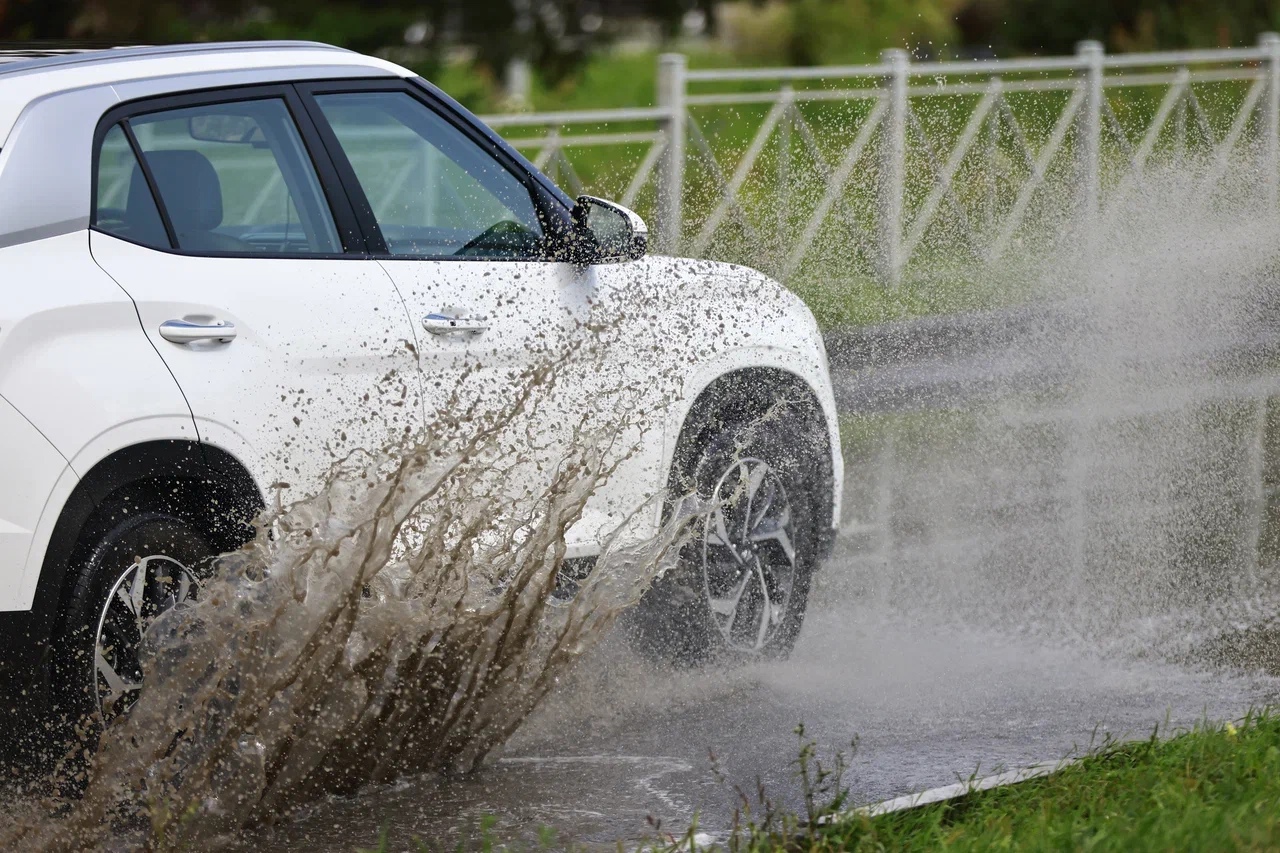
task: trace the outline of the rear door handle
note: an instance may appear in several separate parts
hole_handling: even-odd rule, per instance
[[[216,341],[224,343],[229,343],[238,335],[234,324],[230,323],[206,325],[191,323],[183,320],[170,320],[160,324],[159,333],[165,340],[179,344],[185,344],[202,341]]]
[[[422,325],[429,332],[436,335],[467,334],[481,334],[489,328],[488,321],[483,318],[459,318],[433,312],[422,319]]]

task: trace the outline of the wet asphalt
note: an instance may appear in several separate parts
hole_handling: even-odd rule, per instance
[[[273,849],[335,851],[371,846],[384,831],[392,849],[410,849],[417,838],[440,850],[479,836],[485,816],[492,816],[497,839],[533,844],[554,837],[555,845],[614,846],[686,830],[695,821],[705,832],[727,831],[744,803],[761,815],[760,790],[774,807],[803,808],[795,766],[798,723],[828,762],[842,749],[850,759],[845,781],[855,803],[871,803],[972,777],[1076,756],[1110,738],[1133,739],[1235,717],[1280,695],[1280,680],[1256,674],[1193,667],[1091,652],[1085,646],[1012,633],[997,625],[979,629],[930,622],[920,614],[843,604],[817,605],[791,660],[727,671],[663,673],[637,661],[618,643],[608,643],[548,704],[486,770],[468,779],[418,779],[325,804],[267,833],[243,839],[246,849],[268,843]]]

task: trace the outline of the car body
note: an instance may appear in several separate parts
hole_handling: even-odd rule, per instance
[[[71,580],[96,528],[151,501],[148,492],[188,482],[212,509],[191,508],[214,546],[234,546],[246,519],[286,482],[290,499],[316,490],[334,455],[422,425],[467,362],[497,372],[527,363],[526,345],[563,312],[615,290],[663,295],[665,306],[642,323],[651,338],[634,342],[628,370],[642,378],[660,351],[674,379],[652,386],[667,399],[658,424],[594,499],[569,534],[569,557],[590,558],[620,517],[666,489],[681,434],[693,412],[713,406],[717,383],[751,377],[755,395],[800,394],[822,441],[815,465],[823,471],[821,540],[827,542],[838,518],[842,469],[835,412],[822,342],[809,310],[779,285],[746,268],[683,259],[615,257],[599,263],[511,249],[523,240],[551,241],[554,228],[572,231],[575,203],[464,108],[409,71],[382,60],[319,44],[265,42],[121,49],[15,62],[0,68],[0,418],[0,620],[5,627],[7,673],[24,681],[47,681],[48,642],[66,611]],[[480,242],[477,256],[458,256],[470,183],[478,175],[511,222]],[[412,198],[395,200],[401,186],[417,182]],[[438,183],[454,195],[430,199]],[[457,328],[482,317],[484,329]]]

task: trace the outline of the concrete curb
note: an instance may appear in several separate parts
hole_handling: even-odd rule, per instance
[[[829,826],[858,817],[874,817],[929,805],[964,796],[973,792],[989,790],[1047,776],[1078,763],[1079,759],[1066,759],[1056,762],[1042,762],[1027,767],[901,796],[870,805],[857,807],[821,818],[818,825]],[[710,850],[722,845],[730,838],[728,832],[698,832],[683,842],[671,839],[678,850]],[[633,848],[637,853],[644,848]]]
[[[974,792],[989,790],[1047,776],[1077,763],[1078,759],[1070,759],[1057,762],[1044,762],[1020,769],[930,789],[917,793],[894,798],[874,804],[855,808],[829,818],[823,823],[835,823],[853,816],[877,816],[915,808],[961,797]]]

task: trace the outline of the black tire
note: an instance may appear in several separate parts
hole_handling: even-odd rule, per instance
[[[775,411],[771,416],[729,423],[718,430],[687,430],[678,448],[670,488],[673,502],[694,493],[700,512],[692,522],[677,565],[656,581],[628,618],[632,640],[651,660],[685,666],[698,665],[713,659],[733,661],[786,658],[794,647],[803,623],[812,574],[817,562],[818,544],[815,534],[819,501],[808,443],[798,439],[806,433],[801,418]],[[752,527],[748,501],[768,491],[771,484],[790,508],[789,542],[792,558],[777,539],[722,546],[722,530],[730,541],[745,540],[769,531],[760,525],[750,538],[737,532]],[[762,642],[759,627],[765,623],[765,603],[781,613],[768,619]],[[737,601],[733,614],[724,613],[727,600]],[[719,528],[715,511],[718,506],[726,526]],[[784,563],[790,563],[790,578],[784,577]],[[754,495],[750,480],[761,478]],[[785,593],[785,604],[777,604],[778,592]],[[758,517],[761,525],[768,520],[762,512]]]
[[[125,519],[80,547],[64,609],[64,618],[54,640],[55,721],[62,726],[64,739],[92,746],[103,723],[130,707],[136,696],[112,690],[95,659],[101,637],[104,662],[121,683],[140,683],[143,675],[137,656],[142,632],[157,615],[184,600],[194,599],[198,585],[214,553],[204,536],[185,520],[165,513],[140,513]],[[122,619],[120,610],[137,604],[136,615]],[[140,573],[143,579],[139,585],[131,583]],[[112,595],[118,587],[125,595]]]

